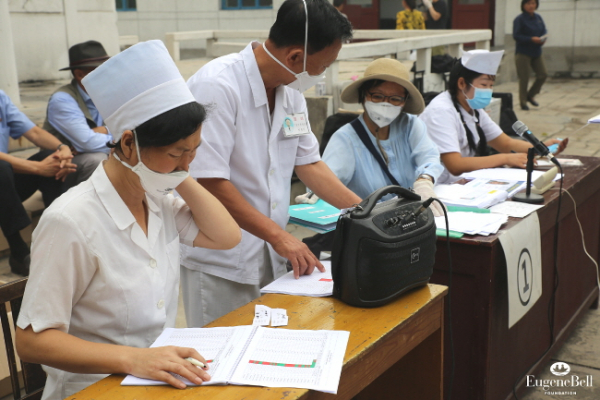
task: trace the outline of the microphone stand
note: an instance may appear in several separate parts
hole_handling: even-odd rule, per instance
[[[528,149],[526,169],[527,173],[527,178],[526,189],[525,193],[521,192],[514,195],[512,200],[526,203],[535,204],[539,204],[544,202],[544,197],[537,194],[531,193],[531,180],[533,170],[535,150],[533,147]]]

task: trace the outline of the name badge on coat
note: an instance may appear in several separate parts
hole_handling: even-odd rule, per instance
[[[292,137],[304,135],[309,134],[310,132],[308,125],[306,113],[298,113],[294,114],[289,114],[284,118],[283,125],[283,131],[285,137]]]

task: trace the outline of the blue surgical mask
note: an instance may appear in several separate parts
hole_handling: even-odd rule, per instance
[[[491,101],[492,97],[493,89],[485,89],[476,87],[470,84],[474,89],[474,97],[470,100],[463,91],[463,95],[464,93],[468,104],[471,109],[482,109],[489,105]]]

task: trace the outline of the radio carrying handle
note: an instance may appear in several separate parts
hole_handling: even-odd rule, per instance
[[[355,210],[351,212],[352,218],[361,219],[368,217],[375,206],[380,199],[388,194],[393,193],[408,200],[421,200],[421,196],[412,191],[397,185],[388,185],[377,190],[363,200]]]

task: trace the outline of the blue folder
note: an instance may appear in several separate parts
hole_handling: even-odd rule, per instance
[[[290,222],[307,227],[321,233],[331,231],[335,229],[340,212],[340,210],[320,199],[314,204],[300,204],[289,206]]]

